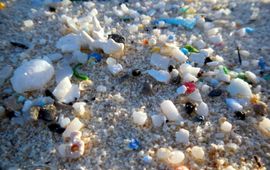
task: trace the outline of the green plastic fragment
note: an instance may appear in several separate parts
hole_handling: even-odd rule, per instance
[[[237,77],[238,78],[239,78],[247,82],[247,78],[244,73],[239,73]]]
[[[81,79],[82,80],[89,80],[89,78],[86,74],[82,73],[80,73],[76,70],[80,67],[82,67],[82,65],[84,64],[80,63],[78,64],[74,67],[73,68],[73,75],[77,78]]]
[[[268,74],[262,77],[267,81],[269,81],[270,79],[270,74]]]
[[[186,13],[188,11],[189,7],[183,7],[178,10],[182,13]]]
[[[194,47],[191,45],[187,45],[183,48],[186,48],[189,52],[193,53],[191,52],[195,53],[199,53],[199,50]]]
[[[223,70],[226,75],[229,74],[229,71],[227,67],[223,66]]]

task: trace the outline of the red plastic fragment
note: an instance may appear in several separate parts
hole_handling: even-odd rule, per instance
[[[187,82],[183,84],[186,86],[187,89],[186,92],[188,94],[190,94],[195,91],[196,87],[195,83],[191,82]]]

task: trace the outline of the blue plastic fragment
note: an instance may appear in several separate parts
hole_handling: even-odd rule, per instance
[[[266,65],[265,61],[263,57],[259,58],[258,66],[263,70],[265,69]]]
[[[184,48],[179,49],[186,55],[190,54],[189,53],[188,49]]]
[[[163,18],[159,19],[155,21],[154,20],[154,24],[158,24],[161,21],[165,22],[167,24],[175,25],[179,26],[183,26],[185,28],[189,29],[193,29],[196,23],[196,19],[195,18],[191,19],[177,18]]]
[[[143,162],[147,164],[151,163],[152,161],[152,157],[148,155],[147,155],[143,157]]]
[[[140,148],[140,144],[138,140],[136,139],[131,139],[130,144],[129,142],[128,147],[132,149],[132,150],[136,150]]]
[[[250,27],[246,27],[245,30],[247,33],[253,33],[254,31],[254,29]]]
[[[97,62],[100,62],[102,58],[102,56],[98,53],[94,53],[96,52],[89,54],[88,56],[88,60],[91,58],[95,58]]]
[[[173,35],[169,35],[168,37],[168,41],[169,40],[171,41],[175,39],[175,36]]]

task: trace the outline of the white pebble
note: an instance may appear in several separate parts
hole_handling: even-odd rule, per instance
[[[189,142],[189,131],[185,129],[182,129],[182,128],[177,132],[176,133],[175,137],[176,135],[176,142],[179,143],[188,144]]]
[[[138,25],[130,25],[128,28],[128,29],[130,33],[134,33],[138,31]]]
[[[192,156],[197,160],[204,160],[205,154],[203,148],[198,146],[194,146],[193,148],[192,146],[191,152]]]
[[[134,111],[132,115],[133,121],[135,124],[140,125],[144,125],[146,122],[147,118],[147,114],[145,112],[141,111]]]
[[[108,68],[110,72],[114,75],[116,75],[122,71],[123,69],[122,65],[120,64],[116,64],[112,65],[108,65]]]
[[[221,131],[226,132],[224,133],[228,133],[231,132],[232,128],[232,124],[227,121],[224,122],[220,124],[222,125],[220,125]]]
[[[155,38],[151,38],[148,42],[149,45],[152,46],[156,45],[157,42]]]
[[[263,117],[262,121],[259,122],[259,128],[263,134],[264,134],[269,137],[270,137],[270,119],[265,117]]]

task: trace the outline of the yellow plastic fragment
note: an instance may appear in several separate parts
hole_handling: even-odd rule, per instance
[[[160,50],[160,47],[155,46],[155,48],[154,46],[151,50],[151,52],[155,53],[153,52],[158,52],[159,54]]]
[[[6,7],[5,3],[1,2],[0,3],[0,10],[2,10]]]

